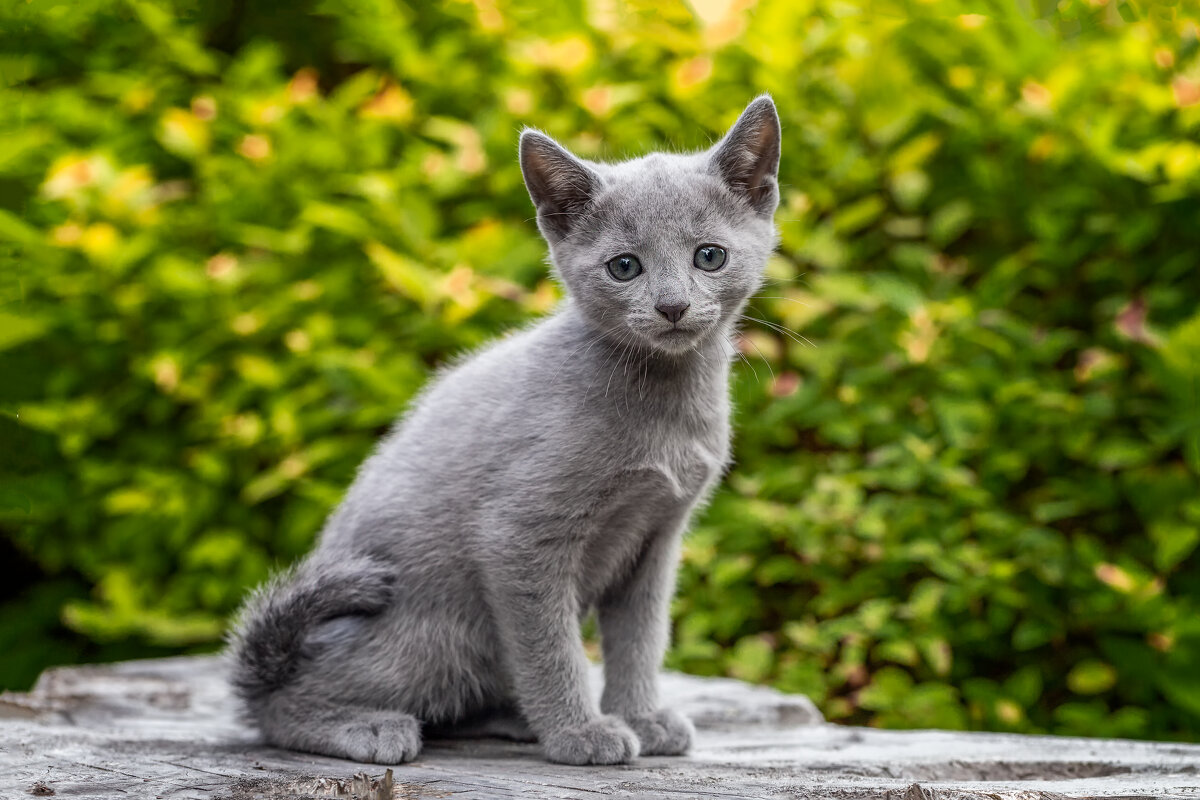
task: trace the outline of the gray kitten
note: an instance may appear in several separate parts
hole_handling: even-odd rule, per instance
[[[387,765],[411,760],[420,752],[422,725],[437,735],[498,735],[540,742],[548,760],[571,764],[622,764],[641,754],[683,754],[694,737],[690,721],[659,704],[656,677],[668,639],[668,610],[682,530],[730,461],[728,379],[734,328],[774,246],[780,130],[774,103],[765,95],[753,101],[722,140],[704,153],[650,155],[614,165],[584,161],[534,129],[520,135],[520,165],[554,264],[569,298],[555,314],[480,351],[439,376],[365,463],[307,559],[253,594],[232,637],[233,682],[248,715],[270,744]],[[598,612],[606,679],[598,708],[589,690],[579,620],[593,608]]]

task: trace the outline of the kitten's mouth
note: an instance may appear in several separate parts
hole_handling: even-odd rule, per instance
[[[676,326],[659,330],[654,333],[659,338],[671,339],[688,338],[696,337],[702,333],[702,329],[694,327],[683,327]]]
[[[704,335],[706,328],[698,327],[675,327],[660,329],[654,332],[651,337],[654,344],[661,349],[670,352],[680,352],[690,349],[692,345]]]

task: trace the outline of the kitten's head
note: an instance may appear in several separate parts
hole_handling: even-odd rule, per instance
[[[728,332],[746,301],[760,285],[765,263],[777,240],[772,217],[779,200],[776,176],[780,153],[780,126],[773,102],[764,94],[750,104],[727,134],[709,150],[693,154],[657,153],[617,164],[601,164],[577,158],[544,134],[527,128],[520,139],[520,163],[528,190],[537,209],[537,220],[561,279],[583,315],[608,333],[669,353],[685,353],[703,339]]]

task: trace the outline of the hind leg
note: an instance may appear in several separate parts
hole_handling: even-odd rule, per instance
[[[397,621],[389,617],[346,616],[320,623],[307,632],[290,684],[274,692],[252,713],[266,741],[281,747],[380,764],[397,764],[416,758],[422,747],[422,720],[453,720],[477,716],[478,709],[498,706],[495,666],[471,652],[473,644],[484,639],[471,630],[434,618],[417,625],[411,620]]]
[[[392,765],[412,760],[420,753],[422,743],[420,722],[411,715],[400,711],[372,709],[353,705],[343,705],[280,693],[270,699],[259,718],[259,727],[266,741],[276,746],[362,762]]]

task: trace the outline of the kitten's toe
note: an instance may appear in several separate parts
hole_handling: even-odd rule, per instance
[[[639,749],[638,738],[625,722],[614,716],[604,716],[582,725],[558,731],[546,737],[543,746],[546,757],[553,762],[576,765],[598,765],[628,763],[638,755]]]
[[[403,763],[411,760],[419,754],[422,742],[419,722],[412,716],[397,712],[375,712],[362,718],[339,725],[333,734],[334,745],[345,757],[356,761],[389,765]]]
[[[670,709],[661,709],[652,713],[632,716],[626,720],[639,739],[641,755],[679,755],[688,751],[692,744],[695,733],[692,723],[685,717]]]

